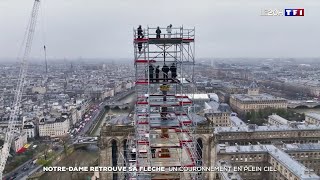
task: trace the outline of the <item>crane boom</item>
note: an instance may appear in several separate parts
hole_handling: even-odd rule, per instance
[[[23,56],[21,60],[21,65],[19,75],[18,84],[16,90],[13,104],[13,108],[11,111],[7,130],[5,134],[4,144],[2,150],[1,149],[0,164],[0,179],[2,179],[3,173],[10,150],[11,144],[14,137],[15,125],[16,125],[22,98],[27,69],[27,60],[28,60],[31,49],[33,39],[35,30],[38,13],[40,4],[40,0],[35,0],[32,11],[31,16],[30,24],[29,24],[27,37]]]

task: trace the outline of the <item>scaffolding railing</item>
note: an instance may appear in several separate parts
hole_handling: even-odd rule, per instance
[[[161,30],[160,37],[161,38],[173,38],[190,39],[194,39],[195,37],[195,29],[189,29],[182,27],[175,28],[175,27],[170,28],[166,27],[159,27],[160,32]],[[140,39],[142,39],[157,38],[157,34],[156,32],[158,28],[151,27],[147,27],[147,28],[142,29],[142,37],[144,37]],[[139,36],[137,29],[134,29],[134,39],[139,39],[140,34]]]

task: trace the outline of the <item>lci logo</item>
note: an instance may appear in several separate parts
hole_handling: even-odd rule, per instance
[[[261,16],[304,16],[304,9],[283,9],[285,10],[279,9],[265,9],[261,10]]]

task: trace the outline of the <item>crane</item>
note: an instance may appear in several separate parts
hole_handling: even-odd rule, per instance
[[[28,26],[28,33],[26,39],[24,53],[21,60],[21,65],[19,74],[18,85],[17,85],[13,103],[13,108],[11,111],[7,130],[5,133],[5,137],[3,147],[1,150],[0,163],[0,179],[4,178],[3,177],[3,172],[9,155],[10,149],[14,136],[15,128],[15,124],[17,123],[17,119],[19,112],[21,104],[22,97],[27,69],[27,60],[28,60],[31,49],[34,34],[35,30],[38,13],[40,4],[40,0],[35,0],[34,3],[31,15],[30,23]]]

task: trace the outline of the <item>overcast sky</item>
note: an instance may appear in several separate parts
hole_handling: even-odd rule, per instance
[[[187,27],[196,27],[196,55],[203,58],[220,57],[320,57],[320,0],[156,0],[47,0],[43,0],[32,50],[32,57],[43,57],[42,47],[45,41],[49,58],[133,58],[132,29],[140,24],[144,26],[166,26],[170,23],[174,25],[183,25]],[[17,57],[33,4],[34,0],[0,0],[0,58]],[[266,17],[260,16],[262,9],[272,9],[299,8],[305,8],[305,17]]]

